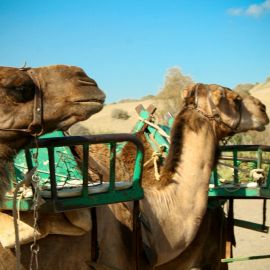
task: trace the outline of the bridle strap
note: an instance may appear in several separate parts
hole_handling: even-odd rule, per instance
[[[20,70],[27,72],[28,76],[30,77],[33,82],[35,86],[34,106],[33,111],[33,119],[32,121],[26,129],[24,129],[0,128],[0,131],[9,131],[27,133],[33,136],[38,136],[42,134],[43,132],[43,97],[41,88],[40,83],[36,75],[34,70],[30,68],[21,68]]]
[[[237,124],[233,127],[228,124],[222,120],[222,119],[219,112],[217,111],[216,106],[213,101],[212,98],[211,92],[212,91],[208,90],[208,98],[212,113],[213,118],[216,122],[221,124],[230,129],[233,134],[237,132],[239,126],[242,118],[241,108],[242,104],[242,102],[241,101],[238,105],[239,117]],[[223,90],[223,94],[225,98],[225,96],[224,89]]]
[[[42,119],[43,113],[43,94],[41,88],[40,83],[33,69],[29,69],[31,70],[27,70],[27,72],[30,77],[34,83],[35,85],[35,95],[34,104],[33,117],[33,121],[29,124],[28,128],[29,132],[31,135],[38,136],[42,134],[43,132],[43,117]]]
[[[198,90],[199,84],[198,84],[195,89],[195,99],[194,106],[185,106],[189,109],[191,109],[195,110],[205,117],[211,121],[215,121],[216,123],[224,125],[224,126],[230,130],[232,134],[235,134],[238,130],[242,117],[241,110],[242,102],[239,103],[239,118],[237,123],[235,127],[230,126],[230,125],[223,121],[221,117],[219,112],[217,111],[216,106],[213,101],[211,96],[212,96],[208,86],[208,99],[210,106],[211,110],[211,114],[209,114],[205,112],[199,107],[198,102]]]

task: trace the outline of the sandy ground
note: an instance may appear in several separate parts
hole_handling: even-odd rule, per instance
[[[127,103],[112,104],[105,106],[103,110],[86,121],[83,122],[79,125],[72,127],[72,133],[76,134],[80,134],[89,132],[94,134],[109,133],[115,133],[130,132],[138,119],[137,113],[135,112],[135,108],[138,104],[138,102],[127,102]],[[237,243],[237,247],[234,250],[234,257],[262,255],[270,255],[270,234],[266,234],[253,231],[237,227],[235,227],[235,231]],[[262,200],[235,200],[235,218],[261,223],[262,221]],[[269,259],[235,262],[229,265],[229,270],[270,270],[270,257]],[[113,110],[120,108],[124,110],[131,116],[128,120],[115,119],[111,117]],[[256,91],[255,95],[262,99],[265,103],[270,104],[268,96],[263,98],[263,91]],[[268,215],[267,225],[270,226],[270,204],[268,201],[267,217]],[[139,102],[139,103],[143,104],[145,108],[154,101],[150,100],[147,100]],[[154,105],[160,109],[162,109],[162,104],[159,103]],[[269,145],[270,143],[270,137],[269,139]]]
[[[235,227],[235,233],[237,244],[235,249],[234,247],[234,257],[241,257],[261,255],[270,255],[270,233],[266,234],[238,227]],[[258,223],[262,224],[262,200],[235,200],[235,218],[249,221]],[[266,259],[253,260],[236,262],[230,264],[229,267],[230,270],[270,270],[270,258]],[[267,204],[267,218],[266,225],[270,226],[270,203],[268,199]]]
[[[103,108],[101,112],[92,116],[92,117],[85,121],[81,122],[78,124],[73,126],[70,130],[76,133],[80,133],[80,130],[85,129],[89,130],[90,134],[114,133],[130,133],[132,129],[135,125],[138,120],[138,115],[135,110],[135,109],[138,104],[142,104],[146,108],[151,104],[153,104],[153,100],[147,100],[138,102],[137,101],[131,102],[112,104],[107,105]],[[112,112],[117,109],[120,109],[128,113],[129,117],[127,120],[112,118]],[[162,110],[162,104],[156,103],[155,106]]]
[[[263,255],[270,255],[270,234],[261,233],[254,231],[238,227],[235,227],[235,232],[237,244],[236,248],[234,248],[234,257],[250,256]],[[246,220],[253,222],[260,223],[262,222],[262,200],[235,200],[235,218]],[[229,270],[270,270],[270,258],[267,259],[253,260],[230,263]],[[269,113],[270,105],[270,84],[269,82],[259,87],[254,88],[251,92],[254,96],[260,99],[267,107]],[[267,204],[267,218],[266,225],[270,226],[270,203],[268,199]],[[269,139],[269,145],[270,143],[270,137]]]
[[[270,106],[270,80],[268,81],[263,83],[256,86],[250,90],[251,94],[256,97],[259,98],[267,107],[269,112]]]

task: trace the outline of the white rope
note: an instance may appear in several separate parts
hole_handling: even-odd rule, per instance
[[[161,135],[167,139],[170,144],[170,136],[161,128],[157,125],[147,120],[146,120],[139,116],[139,120],[149,125],[150,126],[154,127]]]
[[[153,161],[154,167],[154,172],[156,180],[158,181],[160,180],[160,176],[159,172],[158,163],[159,160],[162,155],[163,148],[161,148],[158,144],[158,146],[160,149],[160,151],[154,151],[151,158],[147,161],[144,163],[144,167],[148,165],[149,163]],[[155,124],[152,122],[142,118],[143,117],[138,116],[139,120],[150,126],[154,128],[158,131],[160,135],[166,138],[169,143],[170,143],[170,136],[161,128],[156,124]]]
[[[18,222],[18,211],[20,210],[17,210],[17,196],[20,189],[23,185],[29,185],[31,181],[32,176],[35,172],[36,168],[35,166],[33,169],[26,174],[24,180],[21,181],[16,187],[14,191],[13,202],[13,208],[12,210],[13,214],[13,218],[15,237],[15,241],[16,261],[16,269],[19,270],[21,269],[21,255],[20,246]]]
[[[152,156],[149,160],[144,163],[144,167],[145,167],[152,161],[153,161],[154,167],[155,177],[158,182],[160,179],[160,175],[158,170],[158,166],[157,164],[162,154],[159,152],[153,152]]]

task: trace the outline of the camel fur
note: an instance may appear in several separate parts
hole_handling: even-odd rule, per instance
[[[38,82],[42,95],[43,110],[42,112],[43,124],[42,122],[43,134],[58,129],[63,130],[67,130],[70,126],[79,121],[85,120],[102,109],[105,98],[105,94],[99,88],[96,82],[92,79],[79,67],[62,65],[57,65],[30,69],[35,73],[35,80],[27,73],[28,68],[0,67],[0,129],[26,129],[34,118],[34,108],[35,88]],[[37,238],[43,238],[51,234],[78,235],[82,235],[91,229],[91,220],[89,211],[85,209],[77,211],[73,211],[63,214],[40,214],[39,221],[39,229]],[[7,176],[8,164],[18,151],[35,139],[30,133],[13,130],[0,130],[0,159],[1,163],[0,168],[0,198],[1,200],[7,190],[9,180]],[[7,247],[14,248],[14,239],[13,218],[10,211],[0,212],[0,249],[0,269],[15,269],[15,258],[13,250]],[[21,244],[33,241],[33,213],[21,213],[21,221],[19,222],[20,238]]]
[[[208,235],[211,235],[212,225],[216,222],[211,217],[207,218],[211,213],[207,212],[208,188],[210,174],[216,160],[216,153],[218,141],[232,132],[228,125],[237,133],[249,130],[263,130],[269,120],[265,112],[265,106],[256,99],[251,97],[242,98],[228,89],[220,86],[199,84],[189,88],[184,92],[185,108],[177,114],[171,135],[171,146],[169,155],[161,172],[161,180],[150,185],[145,184],[145,197],[140,203],[142,222],[142,232],[143,250],[139,262],[141,270],[160,269],[174,269],[178,270],[195,268],[204,269],[219,269],[219,263],[215,258],[219,244],[215,238],[211,250],[207,245]],[[129,270],[134,268],[132,261],[132,225],[132,202],[97,207],[99,256],[98,261],[94,267]],[[91,236],[89,232],[81,236],[72,236],[50,235],[38,241],[40,247],[39,258],[39,269],[92,269],[90,258],[90,246]],[[226,125],[212,121],[193,108],[195,103],[205,114],[211,115],[212,111],[209,102],[209,93],[217,111]],[[30,243],[22,246],[22,265],[27,269],[31,254],[29,250]],[[119,164],[126,168],[124,174],[129,175],[129,161]],[[8,260],[12,254],[7,248],[1,251]],[[123,150],[123,157],[132,160],[130,151]],[[101,156],[101,152],[96,152],[95,162],[103,163],[97,156]],[[215,262],[210,266],[201,263],[203,260]],[[143,183],[147,183],[146,169],[143,176]],[[3,261],[2,269],[10,269]],[[205,227],[209,233],[204,233]],[[213,217],[219,214],[213,213]]]
[[[146,196],[140,203],[142,222],[143,254],[141,258],[141,269],[175,269],[180,270],[196,268],[201,269],[227,269],[226,265],[219,262],[224,255],[225,231],[225,218],[221,208],[207,210],[208,190],[210,175],[218,157],[218,141],[232,133],[244,132],[251,129],[261,131],[269,121],[265,111],[265,106],[258,100],[250,96],[242,97],[227,88],[216,85],[197,84],[186,89],[184,93],[185,106],[176,117],[171,133],[171,146],[164,166],[160,168],[161,172],[161,181],[156,181],[153,171],[153,165],[149,163],[144,169],[142,182]],[[132,205],[128,203],[105,206],[97,208],[100,251],[98,262],[117,269],[132,269],[131,261],[132,217]],[[132,174],[131,165],[134,160],[134,147],[128,144],[122,151],[116,169],[118,174],[117,179],[125,179]],[[103,157],[109,155],[102,151],[101,146],[92,149],[92,158],[100,162],[102,167],[108,167],[108,164],[104,164]],[[210,97],[223,122],[217,122],[210,118],[213,109],[209,102]],[[138,134],[145,146],[145,161],[149,160],[152,155],[152,151],[142,135]]]

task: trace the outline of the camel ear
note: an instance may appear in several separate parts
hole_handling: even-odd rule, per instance
[[[201,93],[204,86],[203,84],[198,84],[200,83],[194,84],[195,83],[191,84],[190,84],[183,90],[182,95],[182,96],[184,103],[186,106],[192,104],[197,104],[197,101],[198,97]]]
[[[198,85],[193,83],[191,84],[190,84],[184,88],[184,90],[182,92],[182,99],[184,100],[193,96],[194,96],[195,90],[195,86]]]
[[[220,102],[224,101],[228,98],[227,97],[230,99],[235,99],[233,98],[239,95],[237,94],[230,89],[219,85],[210,85],[209,87],[211,91],[210,90],[211,96],[211,98],[214,104],[216,105],[220,104]]]

